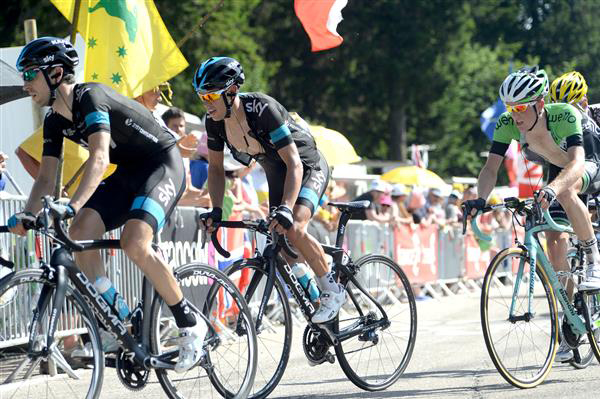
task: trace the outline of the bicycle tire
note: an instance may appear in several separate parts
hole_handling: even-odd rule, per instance
[[[409,280],[399,266],[389,258],[381,255],[367,255],[360,258],[355,264],[358,271],[355,277],[359,284],[368,289],[371,296],[378,295],[378,301],[385,311],[391,324],[388,328],[374,330],[361,340],[364,334],[342,342],[335,346],[335,352],[344,373],[355,385],[364,390],[375,391],[386,389],[398,380],[410,362],[416,340],[417,324],[416,303]],[[365,306],[371,313],[380,311],[367,296],[360,292],[353,282],[349,281],[346,289],[357,297],[357,302],[347,301],[335,321],[335,327],[338,332],[365,318],[356,317],[359,312],[356,305],[361,307]],[[370,374],[367,369],[371,363],[372,356],[383,353],[389,358],[377,360],[376,374]],[[399,345],[396,341],[393,346],[387,345],[389,341],[407,333],[406,343]],[[389,269],[380,274],[376,265],[383,265]],[[390,356],[391,352],[400,350],[399,356]],[[399,364],[393,359],[400,357]],[[342,314],[350,316],[347,320]],[[358,341],[358,346],[352,343]],[[363,357],[364,352],[369,354]]]
[[[592,331],[588,331],[587,337],[590,344],[590,348],[598,362],[600,362],[600,329],[597,325],[599,319],[600,320],[600,293],[589,293],[591,294],[584,293],[584,297],[588,302],[591,298],[591,303],[588,303],[588,310],[590,319],[589,321],[592,327]]]
[[[8,397],[13,397],[10,390],[13,385],[16,392],[28,392],[28,396],[37,398],[54,397],[56,392],[68,391],[75,399],[78,392],[87,399],[95,399],[99,397],[102,387],[105,363],[96,318],[79,291],[71,285],[67,285],[65,300],[60,316],[56,320],[56,329],[53,353],[50,357],[54,359],[57,373],[65,373],[67,369],[61,365],[61,361],[67,362],[69,368],[79,379],[75,379],[68,374],[63,378],[46,377],[46,384],[41,384],[40,377],[30,378],[36,373],[43,375],[52,373],[52,368],[39,356],[30,359],[25,347],[29,339],[31,321],[25,322],[32,317],[38,302],[39,294],[43,286],[55,287],[55,283],[45,278],[42,270],[27,269],[19,271],[0,281],[0,320],[10,320],[15,327],[12,335],[0,336],[0,341],[11,339],[20,338],[20,345],[0,349],[0,364],[4,364],[0,372],[0,391]],[[93,355],[90,361],[84,362],[71,357],[65,345],[76,342],[76,337],[83,334],[89,334]],[[40,344],[43,347],[48,329],[49,314],[54,293],[52,290],[46,300],[37,325],[41,328],[37,331]],[[18,371],[12,383],[7,383],[7,378],[12,372],[7,372],[6,366],[16,361]],[[17,326],[26,327],[26,336],[18,336]],[[0,332],[8,330],[0,328]],[[89,387],[86,386],[89,378]],[[28,381],[32,384],[27,387]]]
[[[286,369],[291,350],[293,323],[291,316],[290,305],[283,285],[280,279],[275,278],[273,290],[265,312],[271,313],[263,315],[261,329],[257,332],[259,367],[249,399],[260,399],[265,398],[277,387]],[[253,319],[255,321],[264,291],[264,283],[268,278],[261,259],[245,259],[234,263],[224,272],[235,280],[240,280],[239,284],[244,285],[243,279],[251,280],[252,276],[242,276],[243,270],[250,270],[252,275],[260,272],[263,285],[259,285],[250,299],[246,298],[246,286],[240,288],[251,308]],[[277,363],[273,365],[266,365],[266,359],[274,359]],[[283,323],[283,335],[280,328],[276,327],[275,323]],[[277,316],[277,320],[272,320],[275,316]],[[273,315],[277,311],[278,315]]]
[[[184,373],[178,374],[171,370],[155,369],[159,381],[164,391],[170,398],[187,399],[194,397],[206,397],[208,387],[199,387],[198,381],[206,376],[210,379],[211,385],[223,396],[230,398],[246,398],[252,387],[257,367],[257,349],[256,334],[249,309],[242,295],[235,285],[224,273],[213,267],[200,263],[190,263],[177,268],[174,272],[188,302],[202,313],[213,327],[207,334],[204,347],[205,355],[198,365]],[[151,331],[150,340],[152,353],[157,355],[170,345],[172,334],[177,332],[173,317],[161,297],[157,295],[153,302],[151,310]],[[237,356],[234,352],[236,348],[242,348],[241,355],[243,369],[237,379],[229,374],[227,379],[221,361],[226,364],[227,372],[235,372],[230,370],[227,356]],[[238,320],[243,324],[244,332],[239,334],[232,330],[232,326],[237,326]],[[239,342],[230,343],[236,336],[240,338]],[[210,331],[216,331],[216,335]]]
[[[534,298],[543,295],[546,300],[547,309],[537,302],[533,310],[534,316],[528,320],[525,311],[528,307],[529,281],[530,274],[528,253],[520,248],[508,248],[499,252],[491,261],[484,278],[480,306],[481,321],[486,347],[495,367],[505,380],[514,386],[522,389],[535,387],[545,380],[552,367],[557,348],[559,331],[556,299],[548,278],[544,270],[538,263],[536,273],[542,287],[541,291],[534,291]],[[513,297],[514,285],[506,287],[502,281],[516,282],[516,272],[522,261],[524,271],[519,286],[519,292],[523,297],[515,301],[517,316],[522,316],[526,319],[510,322],[508,318]],[[514,365],[510,357],[515,350],[512,346],[521,344],[526,341],[528,352],[523,353],[523,348],[518,348]],[[533,333],[530,323],[537,321],[550,328],[550,333],[545,335],[540,324]],[[532,333],[526,338],[511,339],[514,332],[527,330]],[[496,344],[493,338],[497,335],[504,341]],[[502,327],[501,331],[496,335],[496,327]],[[542,364],[537,364],[539,358],[544,359]],[[495,286],[499,290],[492,292]],[[540,348],[538,352],[530,353]]]

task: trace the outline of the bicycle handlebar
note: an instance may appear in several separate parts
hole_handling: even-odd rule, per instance
[[[220,227],[231,228],[239,228],[252,230],[265,235],[270,235],[267,220],[246,221],[242,220],[240,221],[227,221],[213,222],[212,226],[216,229],[211,234],[211,240],[217,252],[227,259],[232,255],[222,247],[217,237],[217,232]],[[297,259],[298,255],[296,251],[292,249],[285,235],[274,233],[274,239],[284,250],[290,257]]]
[[[514,197],[509,197],[504,200],[504,203],[488,206],[477,212],[471,219],[471,227],[476,237],[482,240],[490,242],[493,238],[489,235],[484,233],[479,229],[476,218],[481,214],[486,213],[493,210],[502,208],[513,209],[520,214],[532,214],[537,213],[539,219],[544,221],[551,229],[562,232],[572,232],[572,228],[568,226],[562,226],[556,223],[549,211],[549,208],[540,213],[539,205],[533,199],[529,199],[522,201]],[[463,234],[465,234],[467,218],[463,216]]]

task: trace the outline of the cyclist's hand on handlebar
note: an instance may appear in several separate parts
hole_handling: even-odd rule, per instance
[[[199,219],[201,226],[209,233],[211,233],[216,229],[212,226],[214,222],[220,222],[222,219],[222,208],[214,207],[210,212],[206,212],[199,215]]]
[[[553,189],[547,186],[534,193],[535,200],[539,203],[542,209],[545,210],[549,208],[552,203],[556,200],[556,193]]]
[[[269,225],[269,229],[278,233],[283,234],[292,227],[293,223],[293,214],[291,209],[285,205],[280,205],[269,216],[271,220]]]
[[[475,216],[478,211],[482,211],[486,205],[486,200],[480,197],[474,200],[468,200],[463,203],[464,213],[464,218],[469,219],[474,216]]]
[[[61,220],[65,220],[75,217],[76,211],[71,204],[65,204],[58,201],[55,201],[52,206],[52,210],[53,214]]]
[[[26,235],[27,231],[35,226],[36,217],[30,212],[20,212],[15,214],[14,214],[8,219],[7,224],[11,233],[23,236]]]

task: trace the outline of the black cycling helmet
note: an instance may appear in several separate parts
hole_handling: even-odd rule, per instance
[[[193,85],[196,92],[202,94],[226,89],[235,84],[241,86],[244,82],[245,78],[242,66],[237,60],[229,57],[211,57],[200,65],[195,74],[193,80]]]
[[[76,51],[71,43],[67,40],[55,37],[43,37],[31,41],[23,48],[17,60],[16,65],[18,71],[21,72],[26,68],[30,66],[48,67],[59,66],[63,66],[66,71],[73,73],[75,67],[79,62],[79,58]]]
[[[56,90],[63,81],[65,74],[74,74],[74,68],[79,62],[79,58],[76,51],[71,43],[67,40],[55,37],[43,37],[31,41],[23,48],[17,60],[16,65],[18,71],[23,72],[27,67],[34,66],[39,67],[50,89],[50,97],[47,105],[51,106],[56,98]],[[55,83],[51,83],[48,73],[49,68],[59,66],[65,70],[60,80]]]

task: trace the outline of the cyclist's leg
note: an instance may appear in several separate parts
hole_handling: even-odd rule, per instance
[[[101,238],[105,232],[105,228],[103,220],[98,212],[91,208],[83,208],[77,215],[72,224],[69,230],[70,237],[75,240],[92,240]],[[94,251],[84,251],[75,253],[75,260],[78,266],[90,281],[94,282],[97,277],[106,275],[104,264],[101,253],[98,249]]]
[[[208,328],[200,316],[194,314],[186,301],[169,265],[152,246],[154,236],[169,217],[185,190],[185,173],[179,149],[175,146],[156,156],[154,162],[141,168],[137,176],[130,176],[131,181],[144,182],[136,192],[121,237],[121,246],[127,255],[145,274],[169,307],[179,328],[179,358],[175,368],[175,372],[185,372],[198,362],[202,354],[203,341]]]
[[[585,252],[588,264],[585,281],[579,285],[579,290],[585,290],[600,289],[600,253],[598,250],[597,241],[593,229],[589,212],[586,205],[581,200],[577,201],[573,201],[572,195],[567,195],[568,201],[562,202],[560,196],[558,198],[565,209],[572,223],[573,228],[578,237]],[[573,188],[583,194],[592,194],[600,191],[600,169],[597,163],[590,161],[585,161],[585,170],[582,178]],[[570,202],[574,202],[571,210],[566,204]]]

